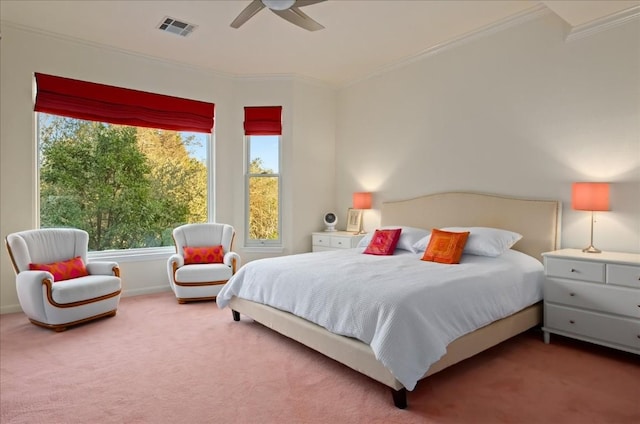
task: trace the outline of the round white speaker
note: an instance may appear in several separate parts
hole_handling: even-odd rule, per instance
[[[326,226],[325,231],[336,231],[335,227],[338,221],[337,217],[334,213],[330,212],[324,215],[324,222]]]

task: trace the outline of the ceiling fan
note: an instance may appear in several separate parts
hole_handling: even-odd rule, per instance
[[[326,0],[253,0],[235,19],[230,26],[234,28],[238,28],[246,22],[257,13],[265,7],[269,9],[274,13],[284,19],[306,30],[313,31],[325,28],[320,24],[301,11],[300,8],[306,6],[322,2]]]

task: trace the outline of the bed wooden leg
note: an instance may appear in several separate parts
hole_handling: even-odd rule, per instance
[[[403,389],[397,390],[391,389],[392,393],[393,401],[395,406],[400,409],[406,409],[407,407],[407,393],[405,388],[401,388]]]
[[[232,314],[234,322],[235,321],[240,321],[240,313],[234,310],[232,310]]]

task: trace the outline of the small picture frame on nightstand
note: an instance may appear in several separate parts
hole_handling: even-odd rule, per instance
[[[363,213],[362,209],[358,209],[348,208],[347,219],[346,231],[349,232],[359,233],[361,229],[362,217],[362,213]]]

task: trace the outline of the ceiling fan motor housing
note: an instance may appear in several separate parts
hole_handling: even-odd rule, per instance
[[[274,10],[285,10],[290,8],[295,4],[295,0],[261,0],[264,5],[268,8]]]
[[[265,8],[269,9],[273,13],[295,25],[309,31],[316,31],[325,28],[299,9],[302,7],[307,6],[326,1],[327,0],[253,0],[240,13],[233,21],[230,26],[237,29],[241,26],[261,10]]]

